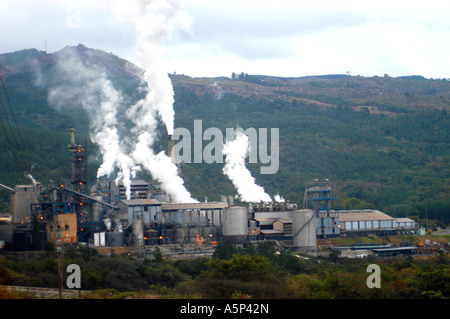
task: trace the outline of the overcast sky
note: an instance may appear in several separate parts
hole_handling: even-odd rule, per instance
[[[185,0],[183,10],[185,19],[181,25],[164,44],[163,50],[170,73],[175,72],[192,76],[231,76],[231,72],[280,76],[298,76],[349,73],[353,75],[370,76],[387,74],[391,76],[412,75],[422,75],[428,78],[450,78],[450,1],[421,1],[379,0],[375,1],[299,0],[238,0]],[[119,18],[108,6],[109,0],[74,0],[70,1],[54,0],[0,0],[0,53],[32,48],[53,53],[68,45],[84,44],[88,47],[110,52],[137,64],[135,28],[133,23]]]

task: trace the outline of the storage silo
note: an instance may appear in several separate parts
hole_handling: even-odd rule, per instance
[[[248,217],[247,208],[242,206],[230,206],[224,210],[223,223],[223,235],[225,239],[231,242],[236,244],[244,242],[248,235]]]
[[[307,251],[317,251],[317,239],[316,230],[317,226],[316,215],[313,210],[308,210],[305,209],[301,210],[297,210],[292,212],[293,246],[301,249]]]

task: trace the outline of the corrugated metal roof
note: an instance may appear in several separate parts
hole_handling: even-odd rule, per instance
[[[120,201],[129,206],[136,206],[153,205],[162,205],[160,204],[162,203],[155,199],[132,199],[128,200],[122,200]]]
[[[396,218],[397,222],[408,222],[415,223],[415,221],[409,218],[397,218],[397,220]]]
[[[351,221],[356,221],[377,220],[392,220],[396,219],[380,211],[376,210],[352,210],[350,211],[339,211],[339,220],[340,222]]]
[[[133,180],[132,182],[131,180],[131,185],[134,186],[142,185],[147,186],[150,184],[143,180]],[[120,181],[119,184],[119,186],[124,186],[123,181]]]
[[[270,225],[274,223],[277,219],[275,218],[255,218],[255,220],[259,222],[260,225]]]
[[[415,250],[419,248],[415,246],[402,246],[400,247],[396,247],[382,248],[372,249],[372,250],[377,252],[388,251],[392,251],[409,250]]]
[[[271,234],[283,234],[285,233],[279,230],[265,229],[261,230],[260,229],[260,233],[268,235]]]
[[[141,199],[148,204],[153,205],[160,205],[163,204],[159,201],[155,199]]]
[[[208,202],[206,203],[163,203],[162,206],[162,210],[166,211],[175,210],[197,210],[216,209],[223,209],[229,206],[228,205],[228,204],[220,202]]]
[[[144,200],[140,199],[132,199],[128,200],[123,200],[119,201],[129,206],[141,206],[146,205],[146,202]]]

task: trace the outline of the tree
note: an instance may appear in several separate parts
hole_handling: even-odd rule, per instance
[[[207,262],[208,269],[195,279],[193,286],[196,293],[199,293],[209,298],[230,298],[234,295],[240,295],[245,294],[255,298],[282,298],[286,295],[281,287],[283,277],[276,270],[267,258],[259,255],[239,255],[235,254],[229,260],[213,259]]]
[[[214,252],[212,257],[215,259],[221,259],[226,260],[231,259],[233,255],[238,253],[239,251],[235,245],[234,245],[230,242],[225,240],[225,241],[220,242],[217,246],[215,251]]]
[[[211,269],[211,273],[220,278],[234,279],[246,282],[255,280],[259,281],[263,281],[272,279],[274,275],[274,270],[269,260],[265,257],[257,255],[233,255],[231,259],[226,260],[214,259],[207,263],[208,267]]]
[[[252,243],[248,241],[245,241],[243,245],[243,254],[248,254],[250,255],[255,254],[257,253],[256,249]]]
[[[439,270],[425,271],[418,274],[418,285],[419,289],[423,292],[422,295],[427,298],[441,298],[450,296],[450,271],[447,269],[437,269]]]
[[[337,262],[339,257],[341,254],[341,250],[339,249],[332,249],[329,255],[329,257],[330,261],[335,262]]]
[[[163,261],[162,254],[159,248],[160,247],[156,247],[154,250],[153,254],[154,262],[159,263],[161,263]]]
[[[258,254],[267,258],[270,259],[273,257],[276,251],[275,248],[275,244],[271,241],[267,241],[258,245],[256,250]]]
[[[291,252],[286,250],[282,250],[279,255],[275,255],[273,258],[273,263],[275,263],[283,270],[285,270],[292,274],[297,274],[301,273],[305,271],[305,267],[304,266],[300,261],[298,257],[294,256]]]

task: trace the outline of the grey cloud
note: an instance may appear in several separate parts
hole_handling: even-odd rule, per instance
[[[211,7],[189,7],[190,12],[193,17],[192,24],[192,36],[186,35],[180,40],[191,45],[209,46],[240,57],[256,59],[261,58],[279,58],[290,57],[294,54],[291,41],[299,37],[317,32],[338,28],[352,27],[366,23],[366,16],[343,10],[333,11],[325,10],[319,14],[309,11],[303,11],[299,8],[291,10],[264,10],[258,7],[241,11],[237,8],[227,8],[225,12],[212,11]]]

